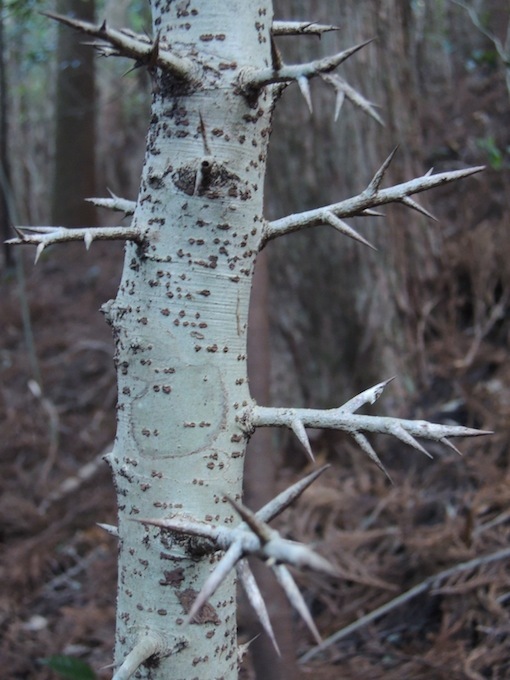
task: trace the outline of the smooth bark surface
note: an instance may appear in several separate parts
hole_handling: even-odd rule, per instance
[[[270,4],[226,2],[219,7],[216,3],[197,3],[196,13],[179,9],[180,3],[172,4],[164,11],[154,8],[154,32],[184,55],[194,54],[195,81],[189,84],[160,71],[154,73],[154,97],[141,190],[133,220],[144,234],[144,246],[128,244],[119,295],[106,312],[116,335],[119,372],[119,428],[111,462],[120,501],[119,512],[120,555],[116,662],[118,666],[145,632],[158,633],[165,641],[159,657],[179,651],[170,658],[159,658],[157,669],[141,671],[151,678],[228,678],[237,676],[236,617],[234,575],[228,577],[191,625],[186,617],[214,562],[214,555],[200,560],[203,549],[193,541],[173,538],[129,520],[178,513],[200,522],[233,525],[237,516],[223,496],[241,499],[245,434],[235,418],[250,402],[246,369],[247,316],[252,273],[262,230],[262,191],[272,98],[264,93],[251,104],[233,85],[240,68],[267,65],[270,58]]]

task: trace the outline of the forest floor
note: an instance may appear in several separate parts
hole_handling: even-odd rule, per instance
[[[407,417],[424,417],[494,430],[495,436],[460,442],[464,457],[442,446],[429,446],[433,461],[397,443],[378,442],[378,449],[392,477],[393,484],[344,437],[319,434],[314,443],[318,463],[329,462],[332,467],[304,495],[295,510],[286,514],[279,526],[290,537],[308,541],[338,565],[344,577],[338,580],[297,576],[318,627],[326,640],[357,620],[364,624],[344,633],[303,665],[303,676],[316,680],[497,679],[510,678],[510,482],[509,463],[510,367],[508,359],[509,266],[490,287],[486,325],[467,322],[428,339],[430,388],[426,398],[410,406]],[[2,275],[0,301],[0,450],[0,539],[2,543],[0,570],[0,667],[5,678],[46,680],[59,677],[40,662],[55,653],[85,660],[102,679],[112,676],[105,668],[112,660],[116,582],[116,541],[96,525],[100,522],[115,524],[115,499],[109,472],[101,457],[114,440],[116,391],[110,331],[97,308],[114,295],[122,264],[122,247],[96,243],[87,255],[80,244],[47,249],[37,267],[32,266],[33,251],[24,250],[15,273]],[[474,234],[501,233],[510,216],[508,162],[500,168],[493,148],[492,166],[476,186],[461,183],[445,199],[472,216],[466,241],[452,248],[452,271],[458,273],[458,282],[447,287],[467,296],[460,254]],[[437,152],[458,161],[455,140],[480,138],[481,100],[488,102],[484,151],[479,144],[477,162],[487,162],[488,135],[508,139],[508,98],[500,80],[484,82],[484,89],[467,79],[463,85],[463,124],[453,128],[455,139],[436,137]],[[278,482],[283,487],[308,471],[284,464]],[[307,631],[296,621],[298,656],[313,648]],[[366,621],[361,618],[388,603],[387,611]],[[475,302],[465,299],[466,314],[473,321]],[[24,304],[30,312],[30,328],[23,321]]]

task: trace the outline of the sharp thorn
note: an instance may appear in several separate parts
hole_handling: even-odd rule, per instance
[[[463,455],[461,451],[449,440],[445,437],[444,437],[439,440],[442,444],[443,444],[447,446],[457,453],[457,454],[461,456]]]
[[[86,231],[84,235],[84,243],[87,251],[89,250],[92,243],[94,239],[93,240],[93,235],[88,231]]]
[[[46,245],[43,241],[37,245],[35,257],[34,264],[37,264],[40,257]]]
[[[309,629],[318,645],[322,645],[322,639],[316,627],[312,617],[302,596],[288,569],[283,565],[274,565],[272,568],[279,583],[283,589],[290,603],[297,611]]]
[[[144,67],[145,65],[143,62],[139,61],[135,61],[135,64],[121,75],[123,78],[127,76],[131,73],[140,68]]]
[[[345,92],[341,90],[337,90],[335,104],[334,121],[336,122],[338,120],[343,104],[345,100]]]
[[[311,98],[310,87],[308,78],[303,76],[297,78],[297,83],[309,109],[310,113],[313,113],[313,107]]]
[[[276,564],[288,564],[300,569],[306,569],[331,576],[335,578],[339,576],[339,570],[326,559],[305,545],[284,539],[277,535],[272,541],[265,546],[261,551],[263,555]]]
[[[164,519],[152,518],[130,518],[131,521],[148,526],[152,526],[181,534],[201,537],[209,540],[216,544],[219,533],[218,529],[215,525],[207,523],[201,523],[177,517]]]
[[[331,63],[329,67],[325,69],[321,69],[320,68],[321,72],[327,73],[333,70],[341,64],[351,56],[371,43],[376,39],[371,38],[341,52],[328,59]]]
[[[155,38],[153,42],[152,48],[150,52],[146,63],[148,68],[152,68],[156,67],[159,54],[160,35],[160,31],[158,31]]]
[[[374,404],[383,392],[387,385],[395,379],[395,376],[390,378],[371,387],[355,396],[342,405],[339,409],[339,411],[353,413],[367,403]]]
[[[428,457],[432,459],[431,455],[416,439],[399,424],[395,423],[388,431],[388,433],[394,436],[401,441],[405,443],[419,451]]]
[[[239,579],[242,585],[248,599],[262,626],[272,643],[278,655],[281,655],[274,633],[265,603],[252,572],[249,567],[247,561],[243,559],[238,562],[236,567]]]
[[[373,245],[345,222],[339,218],[332,212],[326,211],[324,214],[325,221],[338,231],[343,234],[353,239],[377,252],[377,248]]]
[[[306,430],[301,420],[296,418],[290,422],[290,427],[304,448],[306,452],[312,463],[316,461],[314,457]]]
[[[108,524],[101,523],[97,523],[98,528],[99,527],[105,531],[110,535],[117,538],[119,537],[118,527]]]
[[[192,606],[187,614],[187,623],[191,622],[206,602],[214,593],[224,580],[243,554],[243,548],[241,542],[239,541],[232,544],[225,553],[215,568],[206,581]]]
[[[252,639],[245,643],[239,643],[238,646],[237,651],[238,667],[242,662],[251,645],[261,634],[256,634]]]
[[[337,93],[337,97],[341,97],[341,102],[346,98],[381,125],[384,127],[384,122],[375,109],[375,105],[358,92],[355,88],[351,87],[343,78],[336,74],[325,74],[321,77],[334,88]],[[335,114],[335,121],[338,116]]]
[[[271,58],[272,66],[273,70],[278,71],[283,67],[283,61],[279,50],[274,39],[272,33],[270,38],[271,42]]]
[[[396,146],[385,160],[372,179],[367,188],[368,193],[373,195],[373,194],[377,193],[383,178],[397,151],[399,146]]]
[[[329,464],[317,469],[279,494],[260,509],[256,514],[258,518],[267,523],[283,512],[288,507],[330,466]]]
[[[208,143],[206,129],[204,121],[202,115],[201,111],[199,111],[199,128],[202,139],[204,150],[204,154],[207,156],[211,156],[211,151]]]
[[[254,513],[242,504],[227,495],[225,497],[232,506],[238,513],[248,526],[264,545],[266,543],[273,537],[273,530]]]
[[[373,448],[367,439],[362,433],[358,432],[353,432],[351,434],[356,442],[360,447],[379,468],[386,476],[393,485],[393,480],[384,466]]]
[[[431,213],[408,196],[401,198],[400,202],[410,208],[422,214],[436,222],[439,220]]]

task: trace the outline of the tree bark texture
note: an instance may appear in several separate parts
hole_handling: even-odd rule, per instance
[[[238,418],[251,400],[247,382],[246,349],[248,304],[254,264],[261,238],[263,184],[273,98],[270,90],[250,102],[235,87],[240,68],[267,67],[270,62],[271,3],[240,3],[231,0],[223,3],[154,3],[154,32],[178,54],[192,55],[197,77],[193,85],[154,69],[154,96],[140,193],[133,221],[144,235],[144,245],[128,244],[119,295],[105,309],[116,339],[119,382],[117,439],[110,459],[119,498],[119,576],[116,662],[118,666],[144,634],[159,635],[163,642],[155,668],[142,668],[140,678],[232,678],[237,676],[236,613],[234,575],[229,576],[190,626],[185,617],[217,558],[202,555],[203,548],[191,539],[171,538],[131,520],[177,513],[205,523],[232,525],[238,521],[224,494],[240,500],[246,435]]]

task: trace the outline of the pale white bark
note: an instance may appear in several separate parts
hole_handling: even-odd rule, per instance
[[[320,24],[313,22],[281,21],[274,21],[272,25],[272,36],[297,35],[321,35],[326,32],[339,30],[339,26]]]
[[[103,42],[91,43],[105,56],[121,56],[134,59],[141,64],[145,64],[152,67],[159,67],[171,73],[177,77],[185,79],[191,79],[194,65],[192,60],[175,55],[163,44],[157,39],[153,41],[146,36],[134,34],[130,31],[113,29],[107,26],[106,21],[99,25],[94,25],[87,22],[49,12],[42,12],[47,16],[91,36],[98,38]]]
[[[87,251],[94,240],[124,240],[141,241],[141,233],[139,229],[133,226],[126,226],[95,228],[91,227],[83,228],[72,228],[45,226],[34,227],[24,226],[15,228],[19,237],[6,242],[10,244],[17,244],[21,243],[37,245],[35,257],[36,264],[44,249],[50,245],[74,241],[83,241]]]

